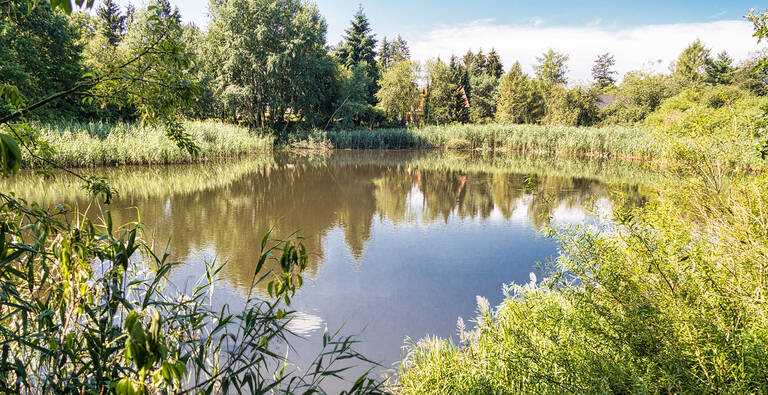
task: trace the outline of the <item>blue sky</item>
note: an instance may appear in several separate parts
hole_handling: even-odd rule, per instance
[[[530,72],[536,56],[550,47],[570,55],[570,77],[573,82],[587,81],[592,60],[599,53],[609,51],[615,54],[619,73],[644,68],[653,71],[665,71],[676,55],[690,42],[698,37],[715,52],[726,49],[739,61],[759,49],[751,34],[751,25],[742,18],[752,8],[763,9],[767,6],[754,1],[727,0],[669,1],[654,0],[638,1],[501,1],[437,1],[399,0],[377,1],[345,0],[315,0],[328,25],[328,44],[335,44],[340,40],[354,12],[362,5],[378,38],[400,34],[410,43],[413,57],[421,61],[439,56],[446,59],[451,53],[462,54],[469,50],[497,48],[505,64],[520,60],[524,69]],[[180,8],[184,20],[206,27],[208,0],[170,0]],[[141,4],[142,0],[132,0],[136,4]],[[129,0],[120,0],[121,5]]]

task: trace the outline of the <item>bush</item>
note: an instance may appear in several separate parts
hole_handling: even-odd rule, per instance
[[[679,92],[680,88],[678,84],[671,75],[650,74],[639,72],[629,72],[625,77],[623,81],[616,91],[617,100],[602,111],[603,124],[618,124],[639,122],[643,120],[660,105],[665,99],[673,96]]]
[[[615,224],[603,231],[587,228],[573,228],[554,233],[560,240],[561,255],[551,266],[550,276],[539,282],[534,275],[530,284],[505,288],[506,300],[495,309],[480,297],[475,329],[467,330],[459,320],[459,344],[432,338],[410,343],[401,368],[397,390],[404,394],[446,393],[767,393],[765,374],[768,368],[768,303],[763,295],[768,273],[767,225],[762,214],[768,210],[768,176],[735,177],[725,189],[723,180],[689,166],[691,177],[663,185],[657,200],[643,208],[620,208],[614,215]]]

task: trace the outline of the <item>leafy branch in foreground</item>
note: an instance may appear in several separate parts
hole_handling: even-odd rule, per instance
[[[115,228],[108,211],[104,211],[101,224],[97,224],[79,214],[68,220],[69,213],[63,207],[51,213],[5,195],[0,195],[0,277],[2,284],[0,331],[0,389],[5,393],[51,392],[58,393],[102,393],[114,391],[119,394],[171,393],[288,392],[319,392],[324,379],[345,371],[334,365],[347,360],[370,362],[352,349],[355,342],[351,339],[325,333],[323,354],[305,374],[284,368],[288,361],[277,351],[287,343],[288,325],[294,314],[289,308],[292,296],[302,282],[302,273],[307,263],[307,254],[300,239],[272,240],[269,233],[262,239],[258,265],[253,274],[251,289],[262,282],[269,282],[270,299],[262,299],[250,293],[241,312],[231,312],[228,306],[215,307],[212,291],[223,265],[207,264],[203,281],[187,293],[172,286],[166,278],[181,263],[169,262],[169,254],[157,255],[140,238],[140,227],[136,224]],[[378,392],[378,383],[363,376],[353,384],[352,393]]]

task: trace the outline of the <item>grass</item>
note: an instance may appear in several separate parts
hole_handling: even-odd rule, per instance
[[[329,142],[334,149],[433,149],[515,151],[528,153],[582,156],[612,156],[626,158],[646,159],[653,158],[658,152],[655,140],[648,129],[634,126],[580,127],[562,127],[533,125],[499,124],[477,125],[462,125],[430,126],[420,128],[385,129],[371,130],[347,130],[315,131],[305,133],[306,137],[301,141]]]
[[[69,167],[90,167],[116,165],[132,165],[186,163],[217,158],[235,157],[272,148],[272,137],[256,136],[246,128],[228,124],[209,121],[189,121],[184,123],[185,129],[200,148],[200,155],[195,159],[186,152],[179,149],[159,128],[125,123],[91,123],[65,122],[38,124],[31,125],[40,131],[40,139],[48,144],[53,150],[52,159],[61,165]],[[29,166],[29,159],[24,161]]]

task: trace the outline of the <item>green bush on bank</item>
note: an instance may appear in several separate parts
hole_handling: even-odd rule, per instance
[[[713,393],[763,393],[768,391],[768,321],[765,285],[768,281],[768,224],[763,214],[768,210],[768,175],[732,177],[727,183],[691,165],[691,178],[664,186],[656,200],[644,208],[616,210],[614,224],[606,233],[579,227],[554,233],[559,237],[561,254],[544,281],[507,288],[505,302],[493,309],[481,298],[474,330],[466,330],[461,322],[459,345],[435,338],[411,344],[399,375],[398,391],[408,394],[439,393]]]

